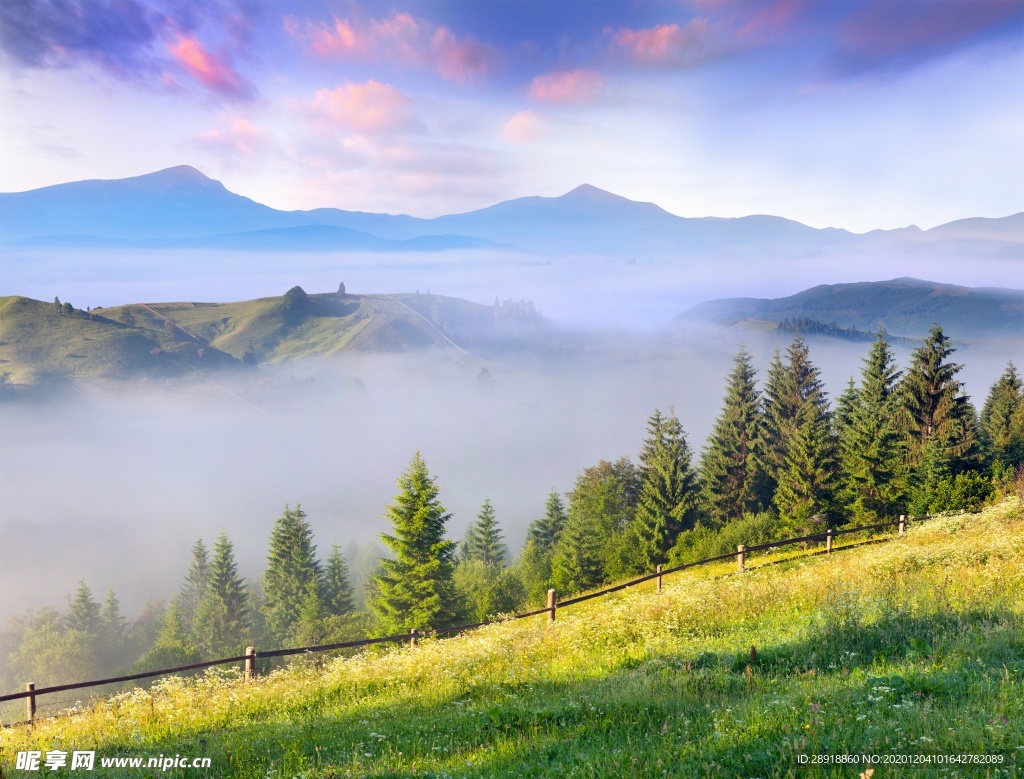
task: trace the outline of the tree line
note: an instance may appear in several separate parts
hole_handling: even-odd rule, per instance
[[[735,542],[760,543],[847,524],[869,524],[886,517],[976,508],[1017,488],[1024,482],[1024,385],[1012,361],[990,390],[979,414],[964,392],[948,337],[936,325],[901,371],[883,334],[876,336],[859,373],[832,403],[802,336],[774,355],[761,386],[749,354],[741,348],[728,375],[722,407],[699,458],[694,456],[682,425],[672,410],[652,412],[636,462],[627,457],[583,468],[569,492],[549,491],[542,515],[529,524],[525,544],[513,560],[489,498],[459,542],[447,536],[450,515],[440,498],[440,488],[418,451],[399,480],[395,499],[385,508],[392,530],[380,536],[390,554],[374,561],[357,597],[350,569],[354,559],[335,544],[321,561],[309,521],[301,506],[287,506],[272,527],[263,575],[246,581],[238,572],[231,541],[223,532],[209,548],[197,539],[178,593],[164,605],[152,605],[131,625],[123,618],[113,590],[101,605],[82,581],[64,614],[50,608],[12,621],[1,637],[6,663],[5,688],[30,678],[43,683],[77,680],[114,670],[168,667],[238,653],[251,644],[262,648],[314,645],[472,622],[540,603],[549,586],[566,595],[653,570],[657,564],[676,564],[735,550]]]

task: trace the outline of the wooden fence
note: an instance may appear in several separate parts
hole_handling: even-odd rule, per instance
[[[499,619],[435,629],[423,632],[413,629],[408,633],[322,645],[261,651],[250,646],[243,655],[201,662],[182,666],[89,681],[58,685],[37,689],[33,683],[27,683],[24,691],[0,695],[0,703],[21,699],[26,699],[27,720],[2,726],[9,727],[32,724],[36,717],[36,700],[38,696],[73,690],[144,679],[235,663],[244,663],[243,672],[245,680],[254,677],[256,659],[275,658],[317,652],[365,647],[377,644],[409,642],[415,648],[417,639],[429,635],[456,634],[499,622],[529,618],[546,614],[548,623],[555,622],[557,610],[655,580],[657,589],[662,590],[662,579],[666,575],[702,565],[736,559],[738,572],[745,572],[748,554],[800,543],[825,542],[825,550],[798,557],[832,553],[834,538],[842,535],[898,527],[898,537],[905,533],[907,522],[931,519],[933,515],[910,518],[902,515],[896,520],[871,525],[831,529],[818,533],[751,546],[739,545],[736,552],[705,559],[665,569],[659,564],[654,572],[599,590],[556,603],[556,590],[548,589],[546,607]],[[880,538],[839,547],[848,548],[889,539]]]

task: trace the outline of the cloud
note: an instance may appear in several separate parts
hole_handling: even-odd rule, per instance
[[[470,38],[460,38],[450,29],[413,16],[409,13],[396,11],[384,19],[334,19],[330,24],[291,17],[285,17],[284,29],[292,37],[308,46],[312,54],[327,59],[349,59],[371,62],[386,62],[406,67],[429,68],[450,81],[467,82],[484,76],[492,71],[498,59],[496,50]]]
[[[589,101],[600,93],[604,85],[603,77],[598,72],[583,70],[553,72],[535,77],[532,82],[528,94],[532,99],[549,102],[564,103]]]
[[[542,115],[530,110],[525,110],[517,113],[506,122],[502,131],[502,135],[507,142],[514,144],[525,144],[534,142],[546,136],[549,128],[548,123]]]
[[[6,0],[0,3],[0,50],[7,61],[19,67],[38,69],[76,69],[95,65],[114,77],[168,91],[182,91],[181,84],[170,71],[183,68],[204,88],[229,99],[247,99],[257,94],[254,86],[236,72],[226,52],[246,53],[251,35],[257,8],[245,0],[150,0]],[[217,39],[216,54],[208,41]]]
[[[416,116],[411,100],[394,86],[371,80],[361,84],[351,84],[331,89],[320,89],[316,93],[311,105],[315,115],[327,118],[333,126],[365,134],[391,134],[411,129],[416,126]]]
[[[612,34],[612,45],[635,62],[648,65],[665,66],[694,66],[710,58],[719,52],[721,45],[719,30],[707,18],[697,17],[681,26],[675,23],[663,24],[648,28],[636,30],[628,28],[621,28]]]
[[[198,136],[195,141],[196,145],[205,151],[221,156],[250,158],[265,154],[273,144],[269,135],[265,130],[252,124],[247,119],[235,118],[226,129],[216,129]]]
[[[837,22],[835,34],[835,45],[829,61],[831,72],[839,76],[852,76],[870,72],[906,70],[966,48],[999,41],[1019,43],[1024,25],[1024,5],[1017,0],[952,0],[935,4],[882,2],[876,0],[855,7],[855,12]]]
[[[179,38],[177,42],[168,48],[172,56],[185,71],[209,90],[226,98],[236,100],[245,100],[253,98],[256,92],[253,85],[238,74],[227,57],[223,55],[217,56],[206,50],[195,37]]]

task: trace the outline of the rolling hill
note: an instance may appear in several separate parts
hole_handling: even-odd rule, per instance
[[[117,378],[140,377],[181,378],[243,367],[238,359],[175,328],[134,326],[103,314],[77,311],[70,315],[58,314],[53,304],[16,296],[0,298],[0,373],[8,374],[8,380],[17,384],[36,384],[78,378]]]
[[[889,245],[949,243],[986,244],[1017,258],[1024,243],[1024,213],[1000,219],[969,218],[924,231],[914,227],[859,235],[835,228],[816,229],[778,216],[756,215],[735,218],[677,217],[652,203],[634,201],[586,184],[558,197],[521,197],[469,212],[425,219],[404,215],[378,214],[323,208],[306,211],[279,211],[234,193],[190,166],[184,165],[132,178],[73,182],[25,192],[0,194],[0,242],[17,246],[63,248],[125,247],[315,251],[427,251],[513,247],[539,253],[696,255],[711,249],[735,247],[784,247],[787,251],[801,253],[848,247],[876,251]]]
[[[54,305],[21,297],[0,298],[0,368],[16,384],[36,384],[50,380],[78,378],[124,378],[140,376],[183,377],[247,364],[274,363],[311,356],[325,356],[345,351],[392,352],[436,347],[449,350],[460,359],[530,347],[545,331],[544,320],[528,302],[508,300],[490,307],[451,297],[420,293],[387,295],[308,294],[297,288],[283,296],[228,303],[171,302],[130,304],[65,315],[56,312]]]
[[[1011,289],[971,288],[909,278],[900,278],[881,282],[866,282],[817,286],[790,296],[776,299],[742,298],[723,299],[704,302],[676,317],[675,323],[702,321],[729,326],[744,322],[767,322],[780,323],[784,320],[808,319],[865,332],[877,332],[879,327],[896,336],[920,337],[926,334],[934,322],[941,324],[947,334],[955,338],[1024,337],[1024,291]]]

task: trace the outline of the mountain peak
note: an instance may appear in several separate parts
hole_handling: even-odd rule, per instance
[[[607,202],[624,201],[628,199],[584,182],[572,190],[556,199],[585,200]]]

